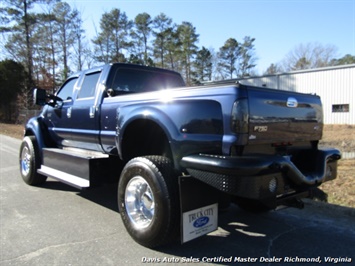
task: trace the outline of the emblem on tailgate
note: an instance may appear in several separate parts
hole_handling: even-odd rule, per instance
[[[268,126],[254,126],[254,132],[267,132],[268,128]]]
[[[289,97],[287,100],[287,107],[292,107],[294,108],[298,106],[298,101],[293,97]]]

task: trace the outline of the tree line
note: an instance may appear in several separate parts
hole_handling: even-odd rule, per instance
[[[24,65],[27,72],[29,83],[38,84],[48,88],[56,87],[66,79],[70,73],[92,66],[96,64],[118,62],[133,63],[166,68],[180,72],[188,84],[209,80],[213,78],[221,79],[237,77],[249,74],[255,66],[254,45],[255,39],[247,36],[241,41],[231,38],[227,40],[217,53],[205,47],[198,48],[199,35],[191,22],[174,23],[172,19],[162,13],[153,18],[147,13],[138,14],[132,21],[125,12],[117,8],[103,14],[97,27],[95,26],[95,35],[92,40],[88,40],[83,25],[82,13],[72,7],[68,3],[56,0],[5,0],[5,5],[0,9],[1,19],[1,31],[6,38],[4,42],[4,47],[9,57]]]
[[[60,0],[4,0],[0,7],[0,22],[1,44],[6,55],[6,60],[0,62],[1,67],[0,80],[2,85],[12,89],[11,93],[4,88],[0,88],[2,109],[8,109],[10,102],[20,93],[23,107],[28,108],[33,87],[39,87],[51,90],[58,87],[71,73],[100,64],[116,62],[133,63],[170,69],[180,72],[188,85],[198,84],[211,80],[220,80],[253,75],[257,60],[255,50],[255,38],[248,36],[239,41],[232,37],[226,40],[223,46],[216,51],[212,48],[198,47],[199,35],[192,23],[184,21],[180,24],[174,23],[172,19],[162,12],[154,18],[147,13],[140,13],[134,19],[130,19],[123,10],[116,8],[102,14],[99,25],[95,25],[95,36],[89,41],[83,26],[82,13],[65,2]],[[298,67],[310,67],[310,59],[305,55],[288,64]],[[23,72],[12,85],[8,82],[13,73],[7,73],[11,68]],[[283,70],[280,64],[271,64],[266,73]]]

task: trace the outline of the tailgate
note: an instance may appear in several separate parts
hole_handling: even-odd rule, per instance
[[[287,91],[253,87],[248,87],[249,111],[249,143],[275,143],[301,141],[319,140],[322,136],[323,120],[323,115],[320,97],[315,95],[309,94],[298,93]]]

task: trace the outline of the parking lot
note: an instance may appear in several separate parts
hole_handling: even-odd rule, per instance
[[[130,264],[134,265],[145,264],[184,264],[228,265],[244,263],[252,263],[271,264],[275,263],[288,265],[292,263],[298,265],[304,262],[323,262],[334,263],[341,260],[348,263],[354,261],[355,231],[355,209],[308,201],[304,210],[288,209],[261,214],[249,214],[232,205],[228,210],[219,213],[219,229],[208,235],[184,244],[174,243],[156,250],[147,249],[135,243],[126,232],[119,215],[116,200],[116,184],[85,191],[80,191],[50,179],[41,187],[32,187],[25,184],[21,179],[18,168],[18,151],[21,141],[0,135],[0,196],[1,204],[0,208],[1,250],[0,265],[115,265]]]

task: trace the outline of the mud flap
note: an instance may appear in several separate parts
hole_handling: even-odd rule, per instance
[[[181,242],[184,243],[214,231],[218,229],[218,190],[190,176],[181,176],[179,179],[180,205],[181,215]]]

